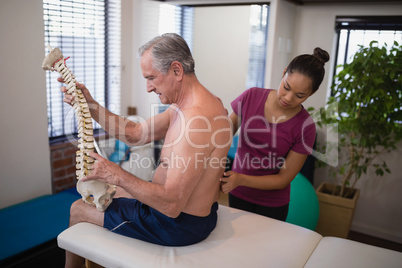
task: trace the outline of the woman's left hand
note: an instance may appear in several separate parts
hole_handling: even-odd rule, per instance
[[[227,193],[228,193],[237,187],[241,184],[241,176],[243,175],[236,172],[230,170],[224,173],[223,178],[222,176],[220,180],[221,182],[221,191],[226,194]]]

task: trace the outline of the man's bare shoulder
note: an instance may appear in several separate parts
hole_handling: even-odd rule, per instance
[[[191,122],[193,126],[197,126],[201,127],[205,125],[210,125],[208,126],[214,129],[229,126],[229,119],[225,110],[222,104],[216,99],[214,98],[203,104],[200,103],[196,104],[189,108],[183,110],[183,116],[187,122]]]
[[[222,102],[220,99],[207,90],[205,89],[202,93],[197,96],[198,97],[190,108],[188,112],[192,115],[202,115],[207,117],[211,119],[218,116],[227,116],[227,114]]]
[[[181,118],[184,119],[185,125],[184,135],[189,143],[193,146],[199,148],[204,148],[215,149],[216,147],[221,148],[225,148],[230,143],[231,133],[230,120],[224,107],[221,101],[212,94],[209,93],[204,95],[191,105],[179,111],[181,113]]]

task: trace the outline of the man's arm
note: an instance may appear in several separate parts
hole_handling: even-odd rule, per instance
[[[177,217],[183,210],[186,206],[195,188],[199,183],[204,174],[209,167],[206,162],[214,148],[211,143],[212,131],[205,131],[208,127],[204,120],[195,120],[190,123],[187,121],[184,135],[170,148],[165,148],[170,153],[161,155],[161,166],[159,167],[165,171],[160,173],[155,172],[155,176],[167,176],[164,185],[154,184],[151,186],[140,189],[126,181],[121,186],[136,198],[170,217]]]
[[[169,108],[164,112],[139,123],[136,123],[113,113],[108,110],[93,99],[85,85],[77,83],[77,88],[82,91],[86,99],[93,119],[100,124],[102,128],[114,137],[130,145],[142,145],[153,141],[162,139],[165,135],[170,123]],[[71,105],[71,101],[73,100],[73,96],[66,93],[66,88],[62,86],[61,91],[66,94],[63,101]],[[57,80],[63,82],[62,77]]]
[[[121,169],[115,164],[105,160],[95,154],[92,154],[98,161],[93,172],[83,180],[95,179],[119,186],[121,187],[134,198],[150,206],[168,216],[175,218],[182,212],[195,188],[199,183],[206,169],[206,162],[214,148],[211,144],[212,131],[194,131],[208,128],[207,127],[204,120],[196,120],[191,123],[193,131],[185,130],[185,134],[178,140],[176,140],[170,148],[164,148],[168,153],[161,156],[161,164],[156,172],[154,176],[165,176],[163,185],[152,182],[146,182]],[[154,177],[154,182],[159,179]]]
[[[170,109],[169,109],[146,120],[137,123],[118,115],[114,114],[98,104],[91,112],[92,117],[111,135],[129,145],[134,145],[134,146],[146,144],[152,141],[163,139],[165,136],[170,123]]]

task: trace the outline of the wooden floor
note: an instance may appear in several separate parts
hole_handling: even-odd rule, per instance
[[[402,244],[387,240],[360,233],[355,231],[350,231],[348,239],[359,242],[371,245],[380,247],[397,251],[402,252]],[[221,193],[220,195],[219,204],[223,205],[228,206],[228,195],[226,194]]]
[[[228,198],[228,194],[223,194],[221,191],[220,193],[220,197],[218,203],[225,206],[229,206]]]
[[[371,245],[388,249],[394,250],[400,252],[402,252],[402,244],[395,242],[376,237],[364,234],[354,231],[350,231],[349,236],[348,238],[351,240]]]

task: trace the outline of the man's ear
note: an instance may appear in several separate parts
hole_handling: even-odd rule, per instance
[[[173,61],[175,62],[172,62],[171,66],[171,70],[172,70],[175,76],[181,80],[184,74],[184,71],[182,65],[177,61]]]

